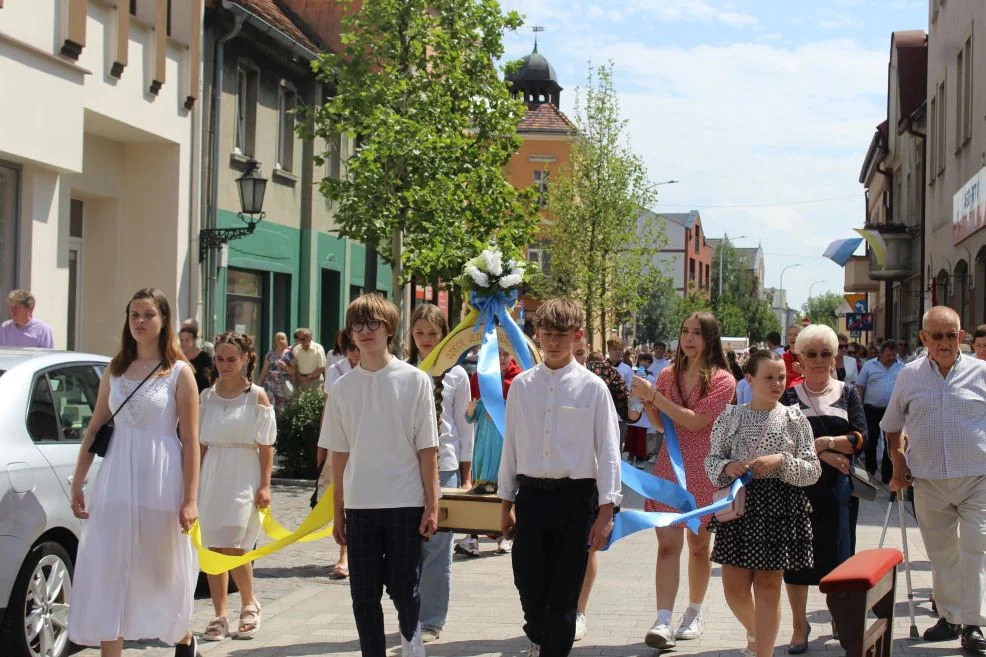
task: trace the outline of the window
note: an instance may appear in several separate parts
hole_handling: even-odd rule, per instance
[[[972,134],[973,90],[973,68],[974,64],[972,35],[965,41],[964,52],[964,70],[960,71],[964,78],[960,95],[956,100],[964,106],[962,117],[962,136],[963,144],[971,140]]]
[[[237,66],[236,85],[236,115],[234,153],[249,157],[255,156],[255,140],[257,104],[259,89],[259,71],[251,64],[244,62]]]
[[[942,174],[945,169],[945,157],[946,151],[945,147],[947,138],[946,123],[946,110],[947,106],[945,81],[938,84],[938,123],[937,174]]]
[[[695,259],[689,257],[689,288],[694,288],[696,284],[696,263]]]
[[[326,177],[332,179],[341,179],[342,173],[342,137],[340,133],[333,131],[330,135],[326,145],[327,152],[326,157]]]
[[[536,186],[538,193],[538,201],[539,207],[546,208],[548,204],[548,182],[549,172],[546,170],[534,170],[534,185]]]
[[[27,416],[28,431],[35,442],[80,442],[89,424],[98,394],[99,378],[93,368],[87,365],[76,365],[57,369],[38,376],[34,384]]]
[[[963,114],[964,110],[963,95],[965,81],[964,68],[965,70],[964,51],[960,50],[957,55],[956,66],[957,73],[956,78],[956,97],[955,146],[956,153],[961,149],[964,142],[963,134],[964,126],[964,119]]]
[[[929,136],[928,153],[928,160],[929,184],[933,184],[937,168],[937,145],[938,141],[937,126],[937,95],[930,98],[928,118],[929,116],[928,129]]]
[[[697,225],[695,230],[694,247],[694,251],[697,256],[700,253],[701,235],[701,228]]]
[[[0,161],[0,290],[4,295],[10,290],[16,288],[16,262],[17,250],[16,246],[19,211],[19,169],[10,166],[6,166]]]
[[[227,270],[226,299],[226,319],[225,330],[248,334],[255,344],[266,344],[264,331],[266,306],[264,297],[265,287],[265,275],[260,272],[230,268]]]
[[[277,141],[276,168],[289,172],[293,171],[295,130],[295,115],[297,96],[295,89],[287,81],[282,81],[279,88],[278,105],[278,120]]]
[[[540,267],[542,274],[549,275],[551,267],[550,259],[550,255],[542,242],[538,242],[529,246],[527,259],[531,262],[536,264]]]

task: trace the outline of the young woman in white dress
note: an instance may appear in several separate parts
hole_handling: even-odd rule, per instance
[[[93,415],[81,445],[72,484],[71,501],[74,516],[87,520],[78,549],[69,620],[69,639],[80,645],[100,646],[102,657],[120,657],[124,640],[156,639],[175,644],[175,657],[195,657],[197,647],[190,629],[197,565],[187,532],[198,517],[197,502],[199,466],[198,422],[199,398],[193,373],[183,356],[172,326],[174,319],[167,299],[160,290],[149,288],[138,291],[128,303],[120,348],[103,375]],[[116,415],[112,439],[96,476],[85,491],[86,479],[95,456],[88,452],[97,431],[154,369],[158,368]],[[180,422],[181,438],[175,430]]]
[[[242,333],[225,332],[215,340],[215,368],[219,377],[214,385],[201,393],[201,434],[202,467],[199,498],[203,544],[220,553],[240,556],[255,546],[260,528],[260,509],[270,506],[270,483],[276,433],[275,412],[263,388],[251,383],[257,355],[250,337]],[[261,607],[254,593],[252,565],[248,563],[231,571],[242,600],[235,638],[251,638],[259,628]],[[203,640],[218,641],[230,636],[228,616],[228,572],[208,577],[215,615],[202,636]]]

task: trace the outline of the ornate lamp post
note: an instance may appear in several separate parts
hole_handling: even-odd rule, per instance
[[[202,262],[208,250],[219,249],[230,241],[253,234],[258,223],[264,219],[265,215],[262,209],[268,180],[262,176],[258,162],[252,158],[247,161],[245,170],[242,176],[236,180],[240,199],[241,211],[237,216],[245,225],[241,227],[200,229],[199,238],[199,261]]]

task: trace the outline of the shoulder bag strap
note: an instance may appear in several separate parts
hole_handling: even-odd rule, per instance
[[[149,379],[161,366],[161,362],[160,361],[127,397],[124,401],[111,416],[106,425],[113,421],[115,417],[130,400],[133,396]]]

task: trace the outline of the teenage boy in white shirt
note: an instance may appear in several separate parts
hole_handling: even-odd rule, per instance
[[[337,544],[349,547],[350,587],[362,657],[386,657],[386,645],[381,598],[384,585],[397,610],[404,657],[425,657],[419,622],[420,607],[419,586],[422,536],[426,541],[436,532],[439,491],[437,450],[439,443],[431,378],[424,371],[393,357],[388,348],[399,324],[398,308],[378,295],[363,295],[351,303],[346,312],[346,325],[361,353],[360,365],[334,384],[328,397],[318,446],[330,450],[335,512],[333,533]]]
[[[607,545],[616,509],[621,501],[619,431],[616,412],[605,382],[573,359],[573,345],[582,338],[582,308],[577,302],[566,299],[550,299],[538,308],[534,321],[545,362],[516,376],[507,397],[504,440],[497,491],[502,501],[501,528],[505,535],[514,537],[512,566],[525,618],[524,630],[531,643],[530,657],[565,657],[570,653],[575,633],[577,606],[590,547],[597,550]]]

